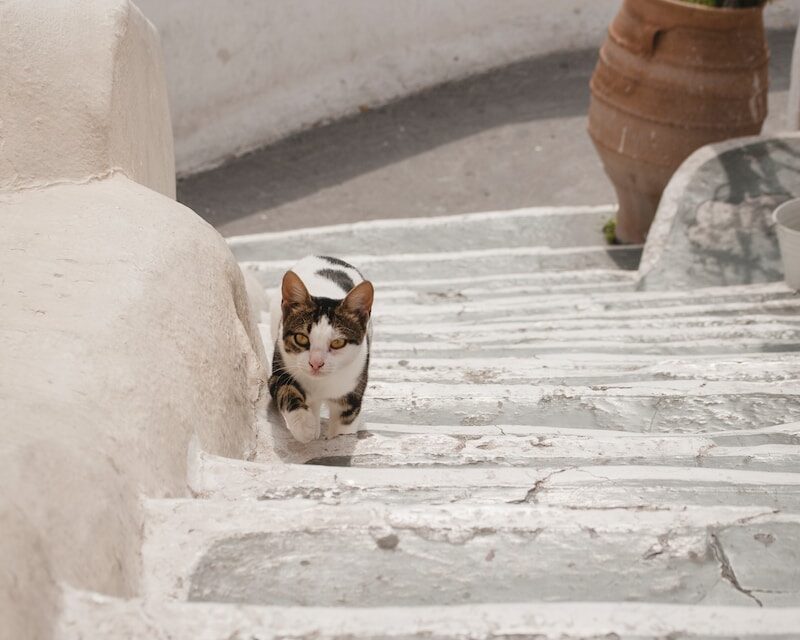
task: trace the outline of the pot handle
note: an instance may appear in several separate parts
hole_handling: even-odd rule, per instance
[[[609,35],[615,40],[618,45],[635,53],[647,56],[652,56],[658,46],[658,42],[661,36],[666,30],[661,26],[644,22],[628,23],[615,21],[609,30]]]

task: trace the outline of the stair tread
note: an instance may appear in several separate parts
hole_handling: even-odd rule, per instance
[[[372,255],[359,255],[337,254],[339,258],[358,266],[367,277],[377,285],[384,280],[395,280],[400,273],[404,279],[426,278],[434,274],[438,277],[468,277],[472,274],[499,275],[512,272],[539,271],[572,271],[584,269],[610,269],[616,267],[627,270],[637,269],[642,247],[637,245],[624,246],[530,247],[500,248],[483,250],[419,253]],[[242,267],[251,271],[264,286],[271,287],[277,286],[285,271],[289,269],[297,262],[297,258],[278,260],[244,262]]]
[[[320,440],[304,445],[296,442],[285,430],[274,428],[268,441],[261,444],[262,461],[272,459],[287,463],[364,467],[460,467],[566,466],[620,464],[717,467],[749,470],[800,471],[800,426],[796,424],[747,431],[698,434],[656,434],[507,425],[473,427],[409,425],[373,423],[356,435],[343,436],[330,440]]]
[[[788,640],[796,636],[800,608],[645,603],[629,602],[563,602],[402,607],[272,607],[219,603],[178,602],[152,603],[140,599],[124,600],[83,592],[70,592],[67,598],[67,617],[61,621],[61,629],[81,638],[156,638],[210,640],[251,637],[266,640],[287,637],[312,637],[320,640],[389,638],[459,640],[468,637],[494,639],[543,636],[565,640],[584,640],[589,637],[633,637],[643,640],[659,640],[672,635],[688,639],[737,637],[743,640]]]
[[[388,503],[474,503],[497,504],[531,501],[542,503],[549,501],[579,507],[587,504],[646,509],[648,505],[693,499],[699,504],[763,504],[773,507],[800,508],[800,473],[790,471],[733,469],[709,467],[638,464],[613,464],[613,458],[592,465],[577,459],[573,465],[557,466],[545,461],[534,467],[488,467],[454,466],[385,467],[378,468],[285,464],[270,460],[261,463],[230,460],[202,453],[194,468],[191,486],[196,495],[206,498],[237,500],[281,501],[297,498],[313,503],[352,504],[377,500]]]
[[[420,358],[404,359],[380,357],[371,358],[370,380],[377,382],[410,382],[528,384],[612,385],[636,381],[644,382],[661,380],[746,381],[787,381],[800,379],[800,351],[784,353],[692,354],[677,356],[649,354],[544,353],[533,358],[505,357]]]
[[[281,501],[246,504],[240,501],[148,500],[147,540],[143,552],[147,597],[292,606],[381,606],[553,600],[641,600],[782,606],[800,603],[800,587],[793,562],[800,538],[800,513],[784,513],[762,506],[656,506],[648,509],[514,505],[389,506],[375,503],[334,506]],[[607,567],[608,557],[625,568],[625,580],[607,581],[600,591],[591,579]],[[328,575],[337,582],[334,590],[323,577]],[[737,580],[722,581],[728,570]]]
[[[451,424],[565,424],[573,427],[617,429],[631,431],[700,433],[739,428],[750,428],[754,425],[769,426],[800,419],[800,387],[796,380],[780,381],[758,381],[656,380],[594,385],[562,385],[528,384],[405,382],[387,383],[378,381],[369,383],[363,417],[368,422],[409,422]]]
[[[465,314],[484,312],[488,306],[493,310],[510,309],[523,309],[536,315],[535,320],[565,316],[579,319],[585,314],[601,317],[619,318],[654,315],[657,311],[677,315],[701,314],[706,313],[720,315],[771,308],[791,314],[797,307],[800,297],[781,282],[770,285],[696,289],[688,291],[640,292],[633,290],[586,292],[560,292],[532,297],[526,293],[506,292],[498,290],[471,298],[458,287],[440,295],[425,294],[410,302],[395,298],[381,300],[379,293],[376,297],[381,314],[392,319],[403,314],[436,317],[440,315],[463,313],[458,318],[463,319]],[[377,288],[381,288],[381,282],[375,282]]]
[[[268,256],[278,259],[298,259],[306,255],[310,245],[318,255],[336,255],[368,252],[375,255],[396,251],[398,247],[409,247],[416,251],[440,252],[455,249],[470,250],[522,246],[604,245],[602,225],[615,214],[615,207],[606,205],[596,206],[553,207],[536,207],[502,211],[472,213],[408,219],[395,219],[335,225],[230,238],[227,243],[239,261],[248,260],[255,256]]]

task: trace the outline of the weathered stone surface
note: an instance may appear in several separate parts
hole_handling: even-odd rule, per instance
[[[488,212],[463,215],[419,218],[410,225],[408,220],[398,219],[330,226],[324,226],[283,233],[272,233],[233,237],[228,244],[238,261],[258,261],[269,255],[271,260],[291,259],[308,251],[310,245],[317,254],[383,255],[395,253],[398,247],[414,247],[415,252],[465,251],[475,249],[542,246],[553,247],[597,246],[603,244],[602,228],[605,222],[614,216],[615,206],[588,206],[584,207],[540,207],[507,211]]]
[[[558,247],[554,248],[533,246],[475,250],[444,253],[435,252],[425,253],[392,254],[380,256],[366,255],[341,255],[342,259],[357,265],[374,280],[379,281],[395,278],[401,272],[408,279],[429,277],[434,274],[438,277],[460,277],[468,279],[471,274],[494,275],[513,273],[586,269],[609,269],[617,266],[627,270],[637,269],[642,247],[626,246]],[[295,264],[296,259],[244,263],[243,268],[254,270],[261,282],[268,286],[275,286],[285,272]]]
[[[91,638],[80,618],[81,611],[111,631],[221,640],[232,637],[475,638],[789,638],[800,621],[800,588],[794,568],[800,541],[800,412],[800,332],[798,297],[781,283],[642,292],[633,290],[633,276],[587,261],[587,256],[613,256],[601,247],[524,248],[514,236],[476,235],[466,251],[438,237],[413,239],[426,222],[388,224],[389,235],[398,234],[397,247],[387,240],[358,264],[376,284],[374,355],[361,432],[303,446],[293,440],[274,411],[263,416],[255,461],[236,461],[199,451],[191,462],[188,481],[196,500],[148,500],[145,530],[143,602],[91,601],[79,593],[65,622]],[[296,256],[286,254],[279,260],[249,264],[266,288]],[[367,225],[327,230],[345,243],[382,235]],[[315,234],[300,232],[261,241],[305,251]],[[415,253],[427,241],[430,253]]]
[[[776,137],[747,138],[706,146],[690,156],[673,177],[664,193],[648,239],[640,270],[642,289],[655,290],[782,281],[783,275],[778,246],[771,215],[777,205],[800,194],[800,134],[787,134]]]
[[[800,534],[798,515],[782,514],[761,506],[707,506],[653,505],[649,508],[603,509],[587,496],[584,506],[565,508],[533,503],[490,506],[467,505],[388,507],[375,504],[309,507],[302,503],[165,503],[153,505],[150,544],[161,541],[163,552],[148,556],[148,574],[163,581],[150,582],[151,595],[202,601],[288,606],[418,606],[540,601],[631,601],[746,605],[771,604],[776,594],[783,605],[796,606],[800,600],[800,584],[790,552],[786,565],[768,557],[767,547],[793,544]],[[183,567],[176,576],[169,577],[174,567]],[[748,592],[758,588],[759,597]]]
[[[261,640],[280,640],[288,637],[321,640],[373,640],[377,638],[435,640],[538,638],[565,640],[609,639],[640,640],[663,640],[667,638],[702,640],[733,638],[740,640],[796,640],[800,607],[777,607],[656,604],[652,603],[538,602],[519,604],[481,604],[410,607],[259,607],[233,604],[136,601],[125,601],[79,592],[69,594],[67,614],[62,622],[65,635],[72,638],[163,638],[167,640],[228,640],[232,638],[257,638]]]
[[[545,503],[576,508],[602,505],[608,508],[648,509],[670,504],[727,505],[761,505],[767,508],[798,508],[800,504],[800,474],[776,472],[771,466],[766,472],[709,468],[651,465],[647,459],[625,462],[612,459],[572,460],[562,467],[546,460],[535,466],[523,467],[445,465],[420,467],[368,468],[313,465],[305,468],[297,465],[259,464],[228,460],[203,454],[191,485],[195,493],[209,499],[227,499],[246,498],[272,502],[299,498],[324,504],[349,505],[374,501],[392,504],[430,503],[435,504],[461,503],[466,504]],[[704,461],[710,446],[698,453],[699,463]]]
[[[370,423],[368,429],[353,435],[301,445],[282,429],[275,427],[264,440],[270,440],[269,451],[264,452],[265,459],[273,456],[284,462],[328,466],[383,468],[392,467],[570,467],[591,464],[670,466],[782,471],[797,471],[800,467],[800,423],[760,429],[691,435],[676,433],[658,434],[646,433],[638,434],[614,430],[600,431],[587,429],[538,427],[527,425],[497,425],[475,426],[419,425]]]

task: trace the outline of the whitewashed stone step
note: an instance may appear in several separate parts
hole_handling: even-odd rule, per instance
[[[591,497],[578,509],[533,505],[391,507],[377,504],[340,507],[291,503],[251,503],[188,500],[148,502],[143,558],[145,596],[155,598],[283,606],[363,607],[448,605],[550,601],[616,601],[635,600],[665,603],[788,606],[800,605],[800,515],[756,507],[677,507],[646,510],[589,508]]]
[[[469,425],[490,424],[550,424],[574,427],[658,433],[698,433],[769,426],[800,420],[800,386],[795,382],[698,382],[691,379],[588,386],[406,383],[370,382],[363,412],[367,422]]]
[[[474,299],[481,300],[493,296],[540,296],[556,298],[563,296],[573,296],[580,293],[629,292],[634,290],[637,280],[637,272],[615,269],[587,269],[574,271],[543,271],[532,273],[507,273],[491,275],[474,275],[449,278],[419,278],[379,281],[374,297],[381,304],[397,302],[404,303],[412,302],[427,305],[446,304]],[[264,283],[268,292],[274,289],[277,282]],[[259,272],[250,270],[258,280]],[[246,270],[248,265],[242,265]]]
[[[511,309],[499,309],[492,316],[485,310],[486,318],[468,313],[413,315],[401,321],[402,314],[395,316],[386,313],[382,320],[373,322],[380,336],[390,340],[405,335],[455,335],[485,332],[487,341],[495,338],[499,332],[507,337],[514,333],[527,333],[536,334],[594,330],[626,333],[674,327],[676,332],[682,330],[684,339],[690,339],[692,330],[697,329],[699,334],[707,328],[720,327],[739,327],[743,325],[764,325],[783,328],[788,331],[797,331],[800,326],[800,305],[794,301],[784,305],[780,300],[781,308],[752,305],[749,309],[741,308],[735,312],[727,312],[721,306],[715,309],[711,306],[697,309],[679,308],[655,309],[645,314],[599,313],[542,315]]]
[[[574,272],[546,271],[526,276],[491,276],[481,279],[475,278],[433,279],[406,281],[382,281],[375,294],[376,304],[383,306],[393,302],[433,305],[482,300],[502,296],[547,297],[582,294],[628,292],[634,289],[636,272],[587,270]],[[591,273],[604,275],[591,278],[554,278],[566,273],[571,274]]]
[[[318,255],[332,255],[365,253],[376,255],[395,252],[400,247],[412,248],[416,251],[433,252],[511,247],[545,246],[554,247],[606,244],[601,230],[606,221],[614,216],[616,209],[610,206],[584,206],[580,207],[541,207],[436,217],[382,220],[242,236],[229,239],[228,244],[239,262],[269,256],[274,259],[297,260],[312,251]]]
[[[788,331],[797,331],[800,326],[800,300],[780,306],[749,305],[749,309],[741,308],[735,313],[709,307],[695,310],[681,309],[656,309],[649,313],[632,315],[606,313],[600,314],[585,314],[543,315],[522,313],[516,309],[498,309],[496,313],[487,317],[474,317],[466,312],[459,318],[458,313],[446,314],[412,315],[402,321],[402,313],[395,316],[387,314],[380,320],[375,319],[374,325],[381,336],[389,339],[406,335],[455,335],[484,333],[489,341],[498,334],[559,332],[595,330],[628,332],[638,330],[662,329],[671,327],[686,332],[694,328],[731,327],[762,324],[783,327]]]
[[[382,308],[397,304],[432,307],[477,301],[484,301],[494,298],[515,297],[541,298],[542,302],[552,307],[557,301],[574,300],[575,295],[598,295],[604,293],[626,293],[636,290],[636,271],[597,269],[587,269],[575,271],[540,271],[532,273],[507,274],[445,278],[420,278],[393,280],[383,280],[376,283],[375,302]],[[268,292],[275,290],[274,285],[266,288]]]
[[[533,358],[414,358],[406,360],[394,358],[371,358],[370,380],[377,382],[402,382],[526,384],[613,385],[633,381],[675,380],[729,381],[781,381],[800,380],[800,352],[726,355],[689,354],[679,358],[657,355],[570,353],[543,353]]]
[[[779,329],[772,333],[765,329],[755,329],[748,337],[735,330],[722,331],[704,338],[696,337],[691,339],[629,343],[621,335],[619,340],[599,339],[548,341],[524,341],[519,344],[484,344],[470,345],[453,341],[449,342],[428,340],[410,342],[394,341],[379,341],[374,344],[372,353],[381,358],[405,359],[420,358],[452,358],[471,357],[498,358],[512,356],[520,358],[531,358],[549,354],[577,354],[588,353],[613,355],[627,353],[635,355],[686,356],[694,354],[721,355],[747,354],[761,351],[767,353],[800,351],[800,341],[790,340],[791,336]]]
[[[743,640],[795,640],[800,608],[792,607],[710,606],[623,602],[557,602],[514,604],[484,604],[408,607],[265,607],[229,604],[170,601],[163,603],[116,599],[92,593],[72,592],[67,595],[66,615],[61,624],[59,640],[108,640],[112,638],[182,640],[230,640],[234,639],[283,640],[287,638],[313,638],[317,640],[371,640],[388,638],[410,640],[442,640],[532,638],[568,640],[606,639],[633,640],[663,640],[667,638],[690,640],[738,639]]]
[[[293,614],[315,638],[338,630],[353,637],[382,637],[393,612],[409,626],[389,625],[391,637],[478,637],[488,623],[493,637],[506,638],[525,627],[507,627],[495,611],[524,617],[541,600],[554,612],[584,600],[607,600],[629,617],[622,627],[592,626],[582,635],[567,624],[564,637],[647,637],[648,629],[635,627],[635,607],[645,606],[663,637],[749,637],[744,612],[800,605],[800,427],[800,387],[800,297],[781,284],[637,293],[636,273],[617,270],[635,265],[639,249],[596,247],[593,239],[568,242],[563,226],[597,211],[579,213],[508,212],[419,222],[399,221],[277,234],[234,240],[234,250],[266,287],[276,287],[284,271],[309,251],[350,259],[376,284],[372,376],[364,410],[366,425],[359,434],[300,446],[274,416],[260,434],[258,462],[235,461],[200,453],[191,465],[190,485],[200,501],[149,501],[144,554],[145,591],[155,605],[176,607],[175,628],[197,624],[184,608],[212,611],[230,623],[223,637],[265,627],[277,637]],[[708,613],[725,603],[731,616],[707,627],[691,618],[697,606]],[[479,617],[433,634],[430,627],[456,612]],[[753,637],[767,637],[781,622],[753,626]],[[660,612],[673,612],[687,617],[671,628]],[[439,616],[417,626],[420,611]],[[647,600],[649,605],[621,605],[626,600]],[[158,600],[203,600],[193,605]]]
[[[711,468],[628,465],[509,467],[478,468],[468,467],[364,468],[248,462],[226,459],[202,453],[195,464],[190,483],[197,496],[227,500],[254,499],[261,501],[282,501],[295,499],[337,505],[371,502],[412,504],[419,503],[551,504],[573,508],[590,506],[618,509],[657,509],[667,505],[756,505],[771,509],[800,509],[800,473],[732,470]]]
[[[492,334],[488,324],[485,338],[478,330],[469,330],[464,336],[439,337],[426,335],[422,327],[417,328],[418,333],[403,335],[383,335],[380,326],[376,328],[371,350],[372,357],[378,361],[412,362],[451,360],[451,367],[457,367],[459,361],[512,359],[523,360],[550,359],[561,356],[568,359],[608,357],[610,362],[619,362],[621,357],[629,357],[631,363],[640,362],[642,358],[683,359],[694,356],[745,358],[757,353],[790,355],[800,351],[800,327],[781,321],[767,324],[732,323],[713,326],[680,328],[675,323],[664,329],[588,330],[524,332],[500,332]],[[269,358],[272,352],[272,342],[269,324],[260,323],[259,328]]]
[[[614,342],[665,343],[697,339],[702,340],[740,337],[746,339],[759,338],[772,341],[784,340],[791,345],[800,342],[800,319],[767,315],[742,315],[733,317],[713,316],[670,317],[624,320],[586,319],[580,320],[548,321],[520,320],[490,323],[463,322],[439,323],[434,324],[417,320],[391,325],[376,323],[375,341],[393,341],[410,343],[415,341],[432,340],[438,343],[469,345],[523,344],[527,342],[592,341],[607,340]]]
[[[506,425],[475,427],[434,426],[393,424],[372,424],[358,434],[300,444],[283,428],[273,429],[268,445],[262,449],[260,462],[275,458],[286,463],[385,468],[390,467],[432,467],[436,466],[509,467],[514,466],[559,467],[590,465],[623,464],[718,468],[772,471],[800,472],[800,422],[770,428],[695,436],[676,434],[653,435],[622,432]]]
[[[695,290],[678,295],[648,294],[651,300],[642,300],[639,294],[627,292],[580,294],[561,294],[537,297],[510,295],[496,295],[472,301],[455,300],[434,305],[388,301],[376,306],[375,321],[391,324],[409,316],[430,321],[490,319],[498,317],[502,322],[515,315],[538,321],[563,319],[576,320],[587,318],[626,319],[647,318],[667,315],[671,317],[711,315],[716,316],[732,316],[743,313],[794,316],[800,308],[800,298],[781,284],[768,294],[755,287],[741,287],[735,292],[717,289]]]
[[[630,270],[637,268],[642,247],[631,246],[614,246],[549,248],[539,246],[466,251],[372,255],[359,255],[337,254],[338,257],[358,267],[367,277],[378,285],[382,280],[396,280],[400,276],[405,279],[437,277],[441,278],[468,277],[472,275],[504,275],[509,273],[564,270],[569,271],[585,269],[611,269],[615,267]],[[278,286],[284,273],[295,264],[297,259],[243,262],[242,267],[252,271],[261,283],[268,288]]]

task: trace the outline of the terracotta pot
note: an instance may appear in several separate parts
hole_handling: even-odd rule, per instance
[[[761,9],[715,9],[673,0],[625,0],[610,28],[591,81],[591,102],[589,112],[589,132],[617,193],[620,207],[617,218],[617,237],[624,242],[644,242],[666,183],[684,159],[700,146],[725,139],[759,133],[767,113],[768,57]]]

